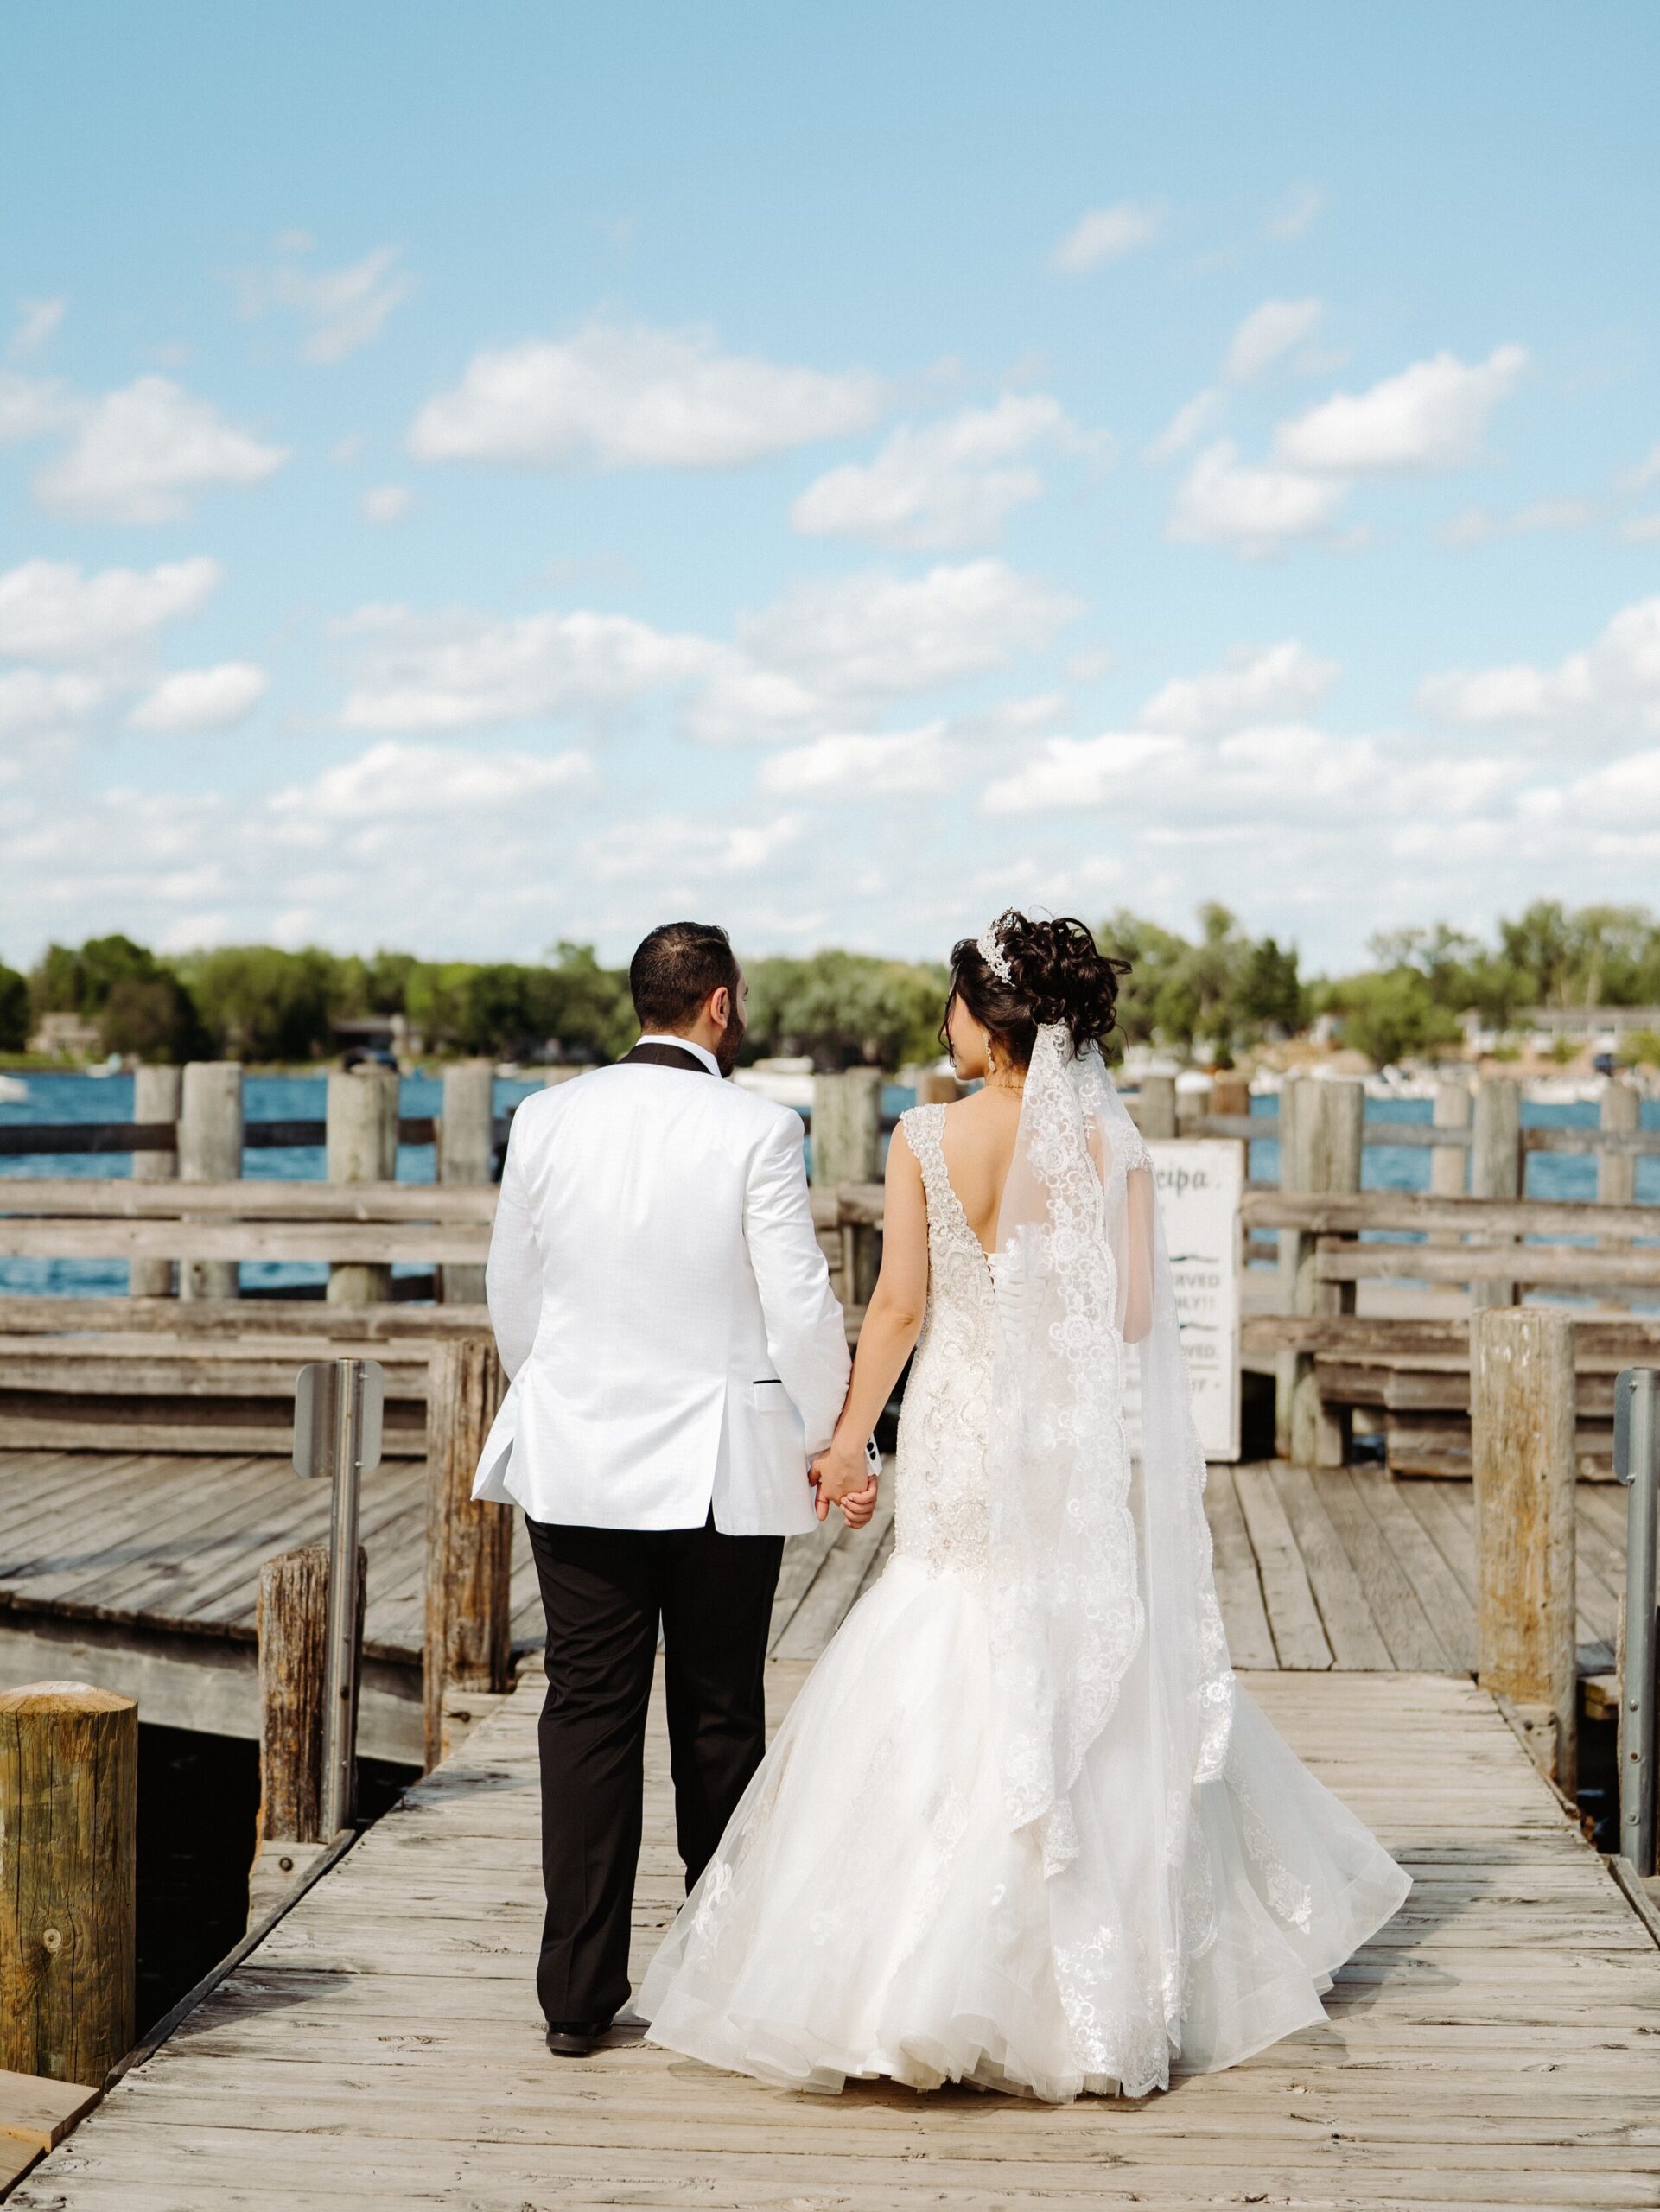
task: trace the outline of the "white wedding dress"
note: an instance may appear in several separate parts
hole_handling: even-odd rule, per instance
[[[1101,1186],[1084,1191],[1112,1313],[1075,1294],[1072,1320],[1044,1321],[1041,1288],[1021,1283],[1017,1234],[989,1259],[951,1188],[941,1150],[944,1107],[919,1107],[903,1119],[926,1190],[931,1282],[899,1433],[894,1554],[804,1683],[709,1866],[657,1954],[636,2002],[654,2041],[714,2065],[791,2087],[838,2091],[848,2077],[886,2076],[925,2089],[953,2080],[1063,2101],[1087,2090],[1142,2095],[1180,2073],[1222,2068],[1325,2017],[1319,1996],[1337,1967],[1401,1905],[1409,1879],[1360,1823],[1302,1765],[1228,1670],[1199,1498],[1203,1476],[1175,1352],[1177,1456],[1159,1460],[1145,1404],[1153,1359],[1142,1370],[1144,1446],[1131,1459],[1123,1430],[1124,1189],[1147,1156],[1098,1063],[1081,1071],[1059,1045],[1047,1101],[1088,1141]],[[1025,1302],[1044,1335],[1086,1363],[1078,1384],[1051,1379],[1021,1463],[1008,1400],[1043,1395],[1011,1351]],[[1075,1471],[1046,1538],[1039,1507],[1011,1534],[998,1489],[1065,1459],[1093,1419],[1098,1448],[1087,1488]],[[1078,1241],[1059,1190],[1057,1122],[1034,1131],[1031,1155],[1050,1184],[1042,1224],[1065,1271]],[[1180,1567],[1160,1565],[1155,1465]],[[1173,1346],[1174,1312],[1161,1251],[1155,1313]]]

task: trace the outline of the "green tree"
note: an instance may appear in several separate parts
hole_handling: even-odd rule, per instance
[[[748,1033],[745,1056],[810,1055],[817,1068],[830,1071],[861,1064],[894,1068],[907,1059],[933,1058],[938,1051],[937,1033],[950,985],[946,968],[882,960],[871,956],[827,949],[805,958],[768,957],[749,964]]]
[[[195,1006],[188,989],[177,976],[164,971],[148,976],[125,976],[113,985],[98,1019],[105,1052],[133,1056],[145,1062],[178,1063],[192,1056],[200,1045],[200,1026]]]
[[[19,1052],[24,1049],[31,1027],[30,999],[26,976],[0,963],[0,1051]]]
[[[330,954],[314,947],[296,952],[250,944],[194,954],[177,964],[182,980],[192,992],[212,1047],[226,1057],[243,1060],[289,1062],[322,1056],[330,1046],[337,963]]]
[[[1343,1043],[1358,1050],[1379,1068],[1459,1042],[1462,1033],[1456,1017],[1437,1003],[1424,976],[1410,967],[1353,975],[1326,988],[1327,1007],[1341,1014]]]

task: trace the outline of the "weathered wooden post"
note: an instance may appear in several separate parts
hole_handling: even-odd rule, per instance
[[[474,1060],[447,1068],[443,1076],[442,1113],[438,1147],[437,1180],[443,1185],[489,1185],[491,1179],[493,1139],[493,1065],[487,1060]],[[475,1263],[443,1263],[440,1268],[440,1294],[442,1303],[481,1303],[485,1297],[485,1268]]]
[[[241,1177],[244,1135],[243,1070],[235,1062],[192,1062],[184,1067],[179,1120],[178,1178],[185,1182],[233,1182]],[[181,1261],[179,1268],[179,1294],[181,1299],[234,1299],[239,1294],[239,1264],[235,1260]]]
[[[1141,1077],[1136,1122],[1141,1135],[1148,1142],[1174,1140],[1177,1134],[1176,1078],[1172,1074],[1149,1073]]]
[[[1360,1188],[1365,1088],[1358,1080],[1302,1078],[1281,1088],[1281,1190],[1309,1194],[1352,1194]],[[1344,1464],[1349,1423],[1348,1409],[1322,1407],[1313,1354],[1294,1351],[1281,1355],[1276,1404],[1276,1448],[1282,1456],[1307,1465],[1333,1466]],[[1354,1284],[1320,1285],[1315,1281],[1316,1236],[1293,1230],[1281,1232],[1281,1270],[1287,1287],[1288,1312],[1300,1316],[1354,1311]]]
[[[843,1184],[871,1184],[879,1179],[881,1170],[881,1109],[883,1077],[878,1069],[859,1068],[841,1073],[814,1076],[811,1136],[811,1182],[814,1187],[830,1189]],[[874,1288],[878,1261],[877,1231],[869,1228],[844,1229],[842,1300],[848,1305],[866,1305]]]
[[[1509,1701],[1530,1734],[1536,1761],[1569,1796],[1574,1789],[1576,1748],[1574,1361],[1573,1321],[1561,1311],[1535,1307],[1483,1310],[1472,1316],[1472,1439],[1478,1576],[1477,1637],[1479,1682]]]
[[[472,1484],[483,1445],[503,1395],[505,1381],[493,1341],[480,1335],[435,1345],[429,1363],[428,1406],[427,1586],[423,1688],[427,1765],[436,1765],[443,1756],[446,1690],[504,1691],[511,1685],[511,1577],[513,1522],[510,1507],[471,1499]]]
[[[1513,1078],[1489,1077],[1479,1083],[1474,1096],[1469,1192],[1475,1198],[1514,1200],[1522,1195],[1522,1156],[1519,1114],[1520,1086]],[[1495,1279],[1470,1284],[1471,1310],[1515,1306],[1517,1288],[1513,1280]]]
[[[1641,1096],[1634,1084],[1625,1078],[1611,1077],[1605,1084],[1599,1103],[1599,1129],[1610,1134],[1626,1135],[1640,1127]],[[1636,1154],[1629,1151],[1606,1149],[1597,1154],[1597,1198],[1601,1204],[1628,1205],[1635,1202]]]
[[[134,1074],[133,1120],[137,1124],[176,1124],[180,1119],[183,1071],[173,1065],[140,1065]],[[168,1259],[138,1258],[129,1262],[129,1294],[134,1297],[168,1297],[175,1294],[175,1263]],[[134,1180],[172,1180],[179,1174],[177,1148],[138,1151],[132,1157],[131,1176]]]
[[[323,1833],[323,1812],[328,1657],[328,1548],[320,1545],[298,1548],[265,1561],[261,1569],[257,1619],[260,1727],[260,1800],[255,1860],[251,1877],[251,1920],[282,1895],[332,1840]],[[355,1642],[360,1655],[366,1591],[367,1551],[359,1547]]]
[[[399,1079],[395,1071],[363,1067],[348,1073],[331,1072],[328,1079],[326,1114],[327,1178],[332,1184],[349,1185],[393,1180],[396,1175]],[[326,1292],[328,1301],[366,1306],[391,1297],[391,1266],[378,1263],[333,1262]]]
[[[916,1079],[916,1104],[952,1103],[963,1095],[962,1089],[953,1073],[926,1071],[919,1074]]]
[[[1236,1071],[1221,1071],[1213,1077],[1208,1111],[1213,1116],[1223,1117],[1249,1116],[1251,1109],[1249,1082],[1246,1077]]]
[[[96,2086],[130,2048],[135,2037],[135,1861],[138,1707],[130,1699],[79,1682],[45,1681],[0,1694],[0,2069]]]
[[[1466,1132],[1466,1142],[1434,1146],[1430,1156],[1430,1190],[1434,1196],[1460,1198],[1466,1194],[1470,1165],[1470,1146],[1466,1137],[1471,1125],[1472,1097],[1470,1084],[1461,1076],[1443,1077],[1437,1081],[1433,1103],[1433,1124],[1437,1128]],[[1437,1245],[1455,1245],[1461,1241],[1457,1230],[1431,1231],[1428,1241]]]

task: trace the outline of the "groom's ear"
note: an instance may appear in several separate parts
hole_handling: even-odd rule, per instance
[[[706,1009],[714,1023],[722,1030],[730,1024],[733,1012],[732,993],[728,986],[722,985],[716,988],[706,1003]]]

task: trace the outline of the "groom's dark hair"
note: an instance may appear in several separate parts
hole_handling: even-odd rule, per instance
[[[736,994],[739,967],[727,932],[717,925],[681,921],[658,926],[644,939],[633,955],[628,976],[633,1005],[643,1029],[675,1030],[691,1021],[711,994],[723,985]]]

